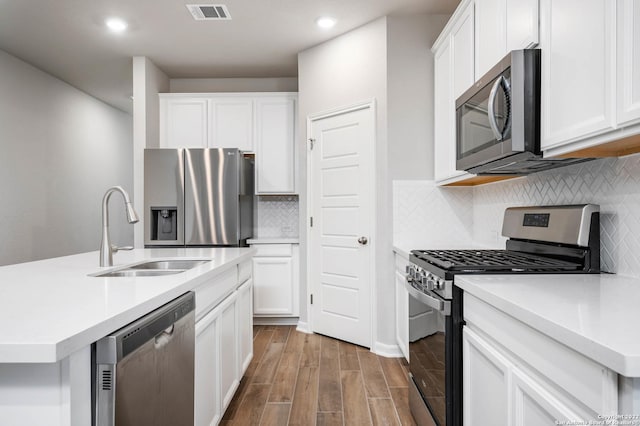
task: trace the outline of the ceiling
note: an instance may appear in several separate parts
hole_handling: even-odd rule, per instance
[[[132,112],[132,56],[146,56],[171,78],[278,77],[297,77],[297,53],[385,15],[400,15],[420,13],[452,13],[460,0],[228,0],[214,3],[226,5],[232,18],[228,21],[195,21],[184,4],[203,4],[209,2],[182,0],[0,0],[0,48],[13,55],[126,112]],[[111,16],[117,16],[127,21],[129,26],[126,32],[117,35],[105,29],[104,19]],[[314,23],[317,18],[328,14],[338,20],[336,26],[329,30],[319,29]]]

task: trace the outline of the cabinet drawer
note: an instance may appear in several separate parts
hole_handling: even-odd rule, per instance
[[[238,283],[238,270],[236,265],[195,288],[196,298],[196,302],[195,313],[197,321],[221,301],[230,293],[235,289]]]
[[[248,260],[238,265],[238,284],[242,284],[243,283],[251,277],[252,273],[252,265],[250,260]]]
[[[251,246],[257,249],[256,257],[288,257],[292,256],[292,244],[258,244]]]

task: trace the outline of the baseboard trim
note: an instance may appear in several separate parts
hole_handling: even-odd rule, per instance
[[[379,342],[375,342],[371,351],[378,355],[389,358],[399,358],[404,356],[400,348],[397,344],[390,345]]]
[[[312,334],[312,332],[309,328],[308,322],[298,321],[296,329],[297,331],[308,334]]]
[[[253,321],[254,325],[298,325],[298,317],[262,317],[254,316]]]

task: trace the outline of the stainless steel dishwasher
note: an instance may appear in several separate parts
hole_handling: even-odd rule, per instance
[[[163,426],[194,425],[194,382],[195,298],[193,292],[189,292],[172,301],[97,342],[95,353],[96,372],[95,389],[95,422],[97,426]]]

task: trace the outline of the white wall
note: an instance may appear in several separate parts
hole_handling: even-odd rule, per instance
[[[306,192],[306,119],[310,115],[364,101],[375,99],[376,107],[376,136],[375,157],[377,176],[376,187],[385,189],[377,193],[377,200],[376,249],[372,259],[381,275],[376,274],[375,279],[378,306],[372,306],[373,313],[377,313],[378,342],[394,343],[393,322],[384,313],[393,312],[393,287],[382,284],[383,277],[392,273],[391,266],[385,259],[391,245],[391,230],[390,191],[387,186],[387,18],[381,18],[346,34],[302,52],[298,56],[299,78],[299,135],[300,195],[301,278],[301,321],[306,322],[308,318],[307,308],[308,302],[306,287],[306,211],[307,207]]]
[[[421,14],[409,16],[392,16],[387,18],[387,38],[388,110],[389,172],[390,179],[433,179],[433,61],[433,56],[430,50],[431,46],[445,25],[450,15],[429,15]]]
[[[135,247],[140,248],[144,246],[144,207],[144,148],[148,147],[152,148],[159,147],[159,100],[158,93],[169,92],[169,77],[146,57],[133,57],[133,81],[134,111],[133,128],[134,138],[133,145],[134,183],[135,189],[134,206],[141,219],[140,223],[135,229]]]
[[[99,248],[101,232],[101,198],[109,186],[120,185],[132,190],[132,137],[131,116],[96,99],[0,50],[0,265],[10,264],[95,250]],[[126,224],[123,203],[115,195],[112,200],[111,233],[114,244],[131,244],[133,240],[133,226]],[[96,268],[99,256],[96,252]]]
[[[443,15],[414,15],[385,17],[299,54],[300,132],[299,143],[300,148],[301,190],[306,192],[306,120],[309,115],[372,99],[376,101],[376,144],[375,148],[376,186],[376,249],[372,260],[375,265],[375,286],[377,305],[372,307],[376,316],[376,343],[380,350],[395,344],[394,317],[394,286],[392,243],[392,179],[425,179],[433,176],[433,62],[430,48],[449,17]],[[301,193],[301,219],[300,226],[303,287],[301,294],[301,321],[307,321],[306,265],[306,193]]]
[[[227,92],[298,92],[298,79],[295,77],[284,77],[280,78],[171,78],[169,91],[172,93],[204,93]]]

